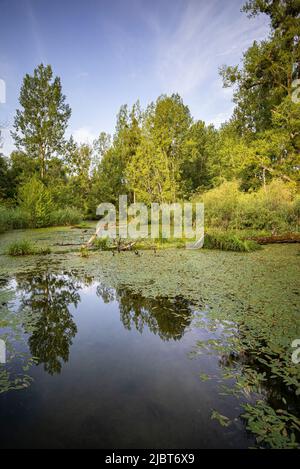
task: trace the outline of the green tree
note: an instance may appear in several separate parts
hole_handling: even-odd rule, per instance
[[[55,207],[53,201],[51,194],[49,190],[40,180],[34,177],[23,185],[19,187],[19,204],[22,209],[29,214],[30,222],[32,227],[41,227],[48,226],[50,221],[50,216]]]
[[[176,192],[176,182],[172,177],[172,172],[170,169],[170,163],[164,151],[148,136],[144,136],[135,154],[127,166],[126,173],[126,177],[129,186],[135,194],[137,201],[149,204],[152,202],[170,202],[174,200]]]
[[[286,96],[291,96],[294,64],[300,62],[300,45],[299,41],[300,19],[300,2],[296,0],[254,0],[246,3],[243,9],[251,17],[261,13],[267,14],[271,21],[271,33],[267,39],[259,43],[255,41],[251,47],[245,52],[242,67],[235,66],[231,67],[223,66],[220,71],[224,82],[224,87],[235,85],[234,100],[236,106],[234,114],[241,133],[250,132],[261,132],[268,129],[272,126],[272,113]]]
[[[182,98],[177,93],[170,96],[162,95],[157,100],[155,104],[151,104],[146,111],[145,122],[145,127],[157,145],[166,156],[169,162],[169,168],[172,174],[170,179],[179,182],[181,178],[181,169],[184,153],[183,148],[192,120],[188,106],[184,105]],[[178,183],[177,189],[180,187]]]
[[[182,147],[183,161],[181,167],[181,173],[182,185],[185,190],[186,195],[189,195],[197,189],[203,190],[212,186],[213,173],[212,162],[215,157],[218,147],[219,140],[217,131],[212,125],[206,126],[203,121],[197,121],[191,125],[188,131]]]
[[[66,189],[71,197],[72,202],[71,205],[79,209],[86,214],[88,213],[88,203],[91,187],[91,178],[90,174],[92,159],[92,147],[86,143],[79,146],[75,145],[73,151],[70,151],[66,159],[68,176],[69,176],[68,182],[68,186]]]
[[[65,141],[64,136],[68,121],[71,114],[71,109],[65,102],[65,97],[62,93],[61,81],[59,77],[53,78],[53,73],[50,65],[45,66],[41,63],[34,71],[33,76],[26,74],[22,85],[19,99],[22,110],[17,110],[14,123],[14,131],[12,135],[18,149],[23,151],[30,157],[38,160],[40,176],[43,181],[46,176],[48,162],[54,157],[62,154],[65,146]]]

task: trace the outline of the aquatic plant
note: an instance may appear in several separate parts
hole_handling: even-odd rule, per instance
[[[51,253],[51,248],[47,246],[35,247],[30,241],[26,239],[21,239],[23,240],[18,240],[11,243],[8,247],[7,253],[11,256],[16,256],[37,255],[46,255]]]
[[[93,247],[97,249],[99,249],[103,251],[110,250],[111,248],[112,243],[110,239],[107,237],[99,238],[101,237],[96,237],[93,241]]]

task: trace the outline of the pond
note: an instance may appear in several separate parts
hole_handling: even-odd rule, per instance
[[[285,320],[285,341],[299,332],[299,304],[297,247],[267,247],[262,253],[246,254],[173,251],[157,253],[143,252],[139,259],[132,252],[113,256],[109,253],[96,253],[86,260],[72,252],[12,259],[2,255],[0,275],[1,287],[0,338],[5,340],[7,347],[7,363],[0,365],[0,447],[103,448],[243,448],[256,445],[255,435],[246,429],[245,419],[241,417],[241,406],[261,398],[276,409],[281,398],[286,403],[285,408],[296,416],[298,400],[291,388],[282,389],[282,380],[270,380],[268,375],[263,384],[250,382],[249,376],[262,373],[261,367],[245,347],[240,313],[246,311],[251,322],[251,308],[263,312],[263,321],[277,317],[277,312],[289,305],[288,313],[292,320],[291,329]],[[244,379],[241,395],[236,393],[236,379]],[[238,271],[243,272],[244,291],[240,291]],[[280,328],[284,326],[278,323],[278,335],[270,337],[270,343],[282,335]],[[278,285],[289,285],[288,290],[278,291]],[[284,268],[283,258],[289,262],[289,269]],[[269,296],[272,282],[275,294]],[[300,370],[296,367],[294,378]]]

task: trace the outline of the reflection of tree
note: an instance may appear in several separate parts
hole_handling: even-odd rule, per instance
[[[44,367],[47,372],[52,374],[61,372],[61,360],[67,363],[69,355],[69,349],[72,343],[72,340],[77,332],[77,328],[69,311],[68,307],[73,303],[76,307],[80,299],[78,292],[80,285],[75,283],[73,279],[69,277],[61,275],[55,275],[46,271],[41,273],[36,273],[24,276],[18,277],[18,287],[22,292],[21,307],[30,310],[31,323],[25,324],[25,328],[30,332],[31,327],[32,333],[29,339],[29,344],[32,355],[38,359],[38,363],[44,363]]]
[[[146,325],[152,333],[157,334],[164,340],[179,340],[184,334],[186,327],[191,323],[191,309],[187,301],[180,297],[177,297],[172,301],[166,298],[146,298],[139,294],[133,292],[126,288],[119,288],[115,291],[101,284],[97,287],[97,295],[102,297],[103,301],[106,303],[114,300],[118,300],[122,323],[125,328],[129,330],[134,326],[141,334]]]
[[[106,286],[103,284],[99,284],[97,287],[97,296],[102,298],[103,302],[106,304],[111,302],[115,300],[115,290],[111,288]]]

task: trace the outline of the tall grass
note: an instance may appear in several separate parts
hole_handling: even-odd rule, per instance
[[[30,225],[30,217],[28,213],[24,210],[20,208],[12,208],[0,205],[0,233],[12,229],[17,229],[28,228]]]
[[[7,254],[11,256],[19,256],[34,255],[39,254],[44,255],[52,253],[50,248],[45,246],[39,247],[36,246],[26,239],[21,239],[23,240],[16,241],[12,243],[8,246]]]
[[[79,210],[74,208],[66,208],[62,209],[59,209],[51,213],[49,219],[50,226],[64,226],[69,225],[80,224],[82,221],[83,217]]]
[[[82,221],[82,214],[77,209],[71,208],[61,209],[50,212],[46,218],[41,219],[37,218],[33,219],[28,211],[20,207],[13,208],[0,205],[0,233],[9,230],[16,229],[33,228],[51,226],[63,226],[77,224]]]

